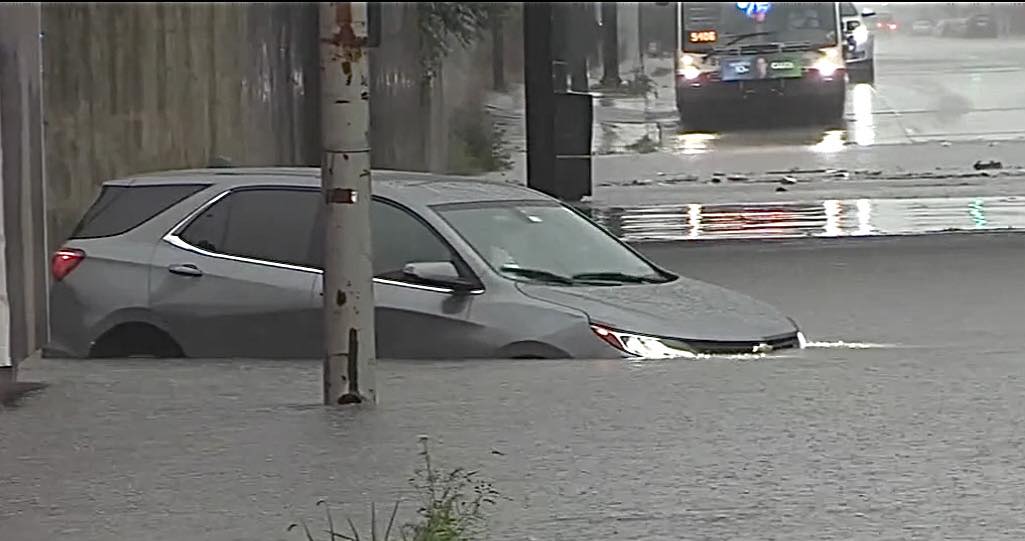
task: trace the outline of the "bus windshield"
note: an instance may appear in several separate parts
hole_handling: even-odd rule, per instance
[[[807,44],[809,48],[832,46],[837,44],[838,19],[836,13],[836,3],[818,2],[797,3],[777,2],[683,2],[682,7],[682,40],[684,50],[698,52],[708,51],[720,47],[778,43],[788,45]]]

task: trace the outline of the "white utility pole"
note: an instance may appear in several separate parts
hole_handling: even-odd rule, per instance
[[[3,175],[3,163],[2,140],[0,140],[0,386],[4,385],[5,379],[12,380],[17,376],[14,372],[15,368],[10,352],[10,305],[7,285],[6,262],[6,221],[4,211],[4,191],[6,184],[6,180]],[[0,104],[4,98],[0,96]],[[0,126],[2,126],[2,119],[0,119]]]
[[[370,232],[371,177],[369,130],[369,80],[367,2],[333,2],[320,4],[320,46],[322,101],[321,105],[323,146],[322,167],[322,185],[326,206],[326,226],[323,281],[325,346],[323,378],[325,404],[376,403],[374,305]]]

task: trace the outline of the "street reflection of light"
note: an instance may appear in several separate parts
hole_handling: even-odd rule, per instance
[[[700,237],[701,231],[701,204],[688,204],[688,214],[689,238],[696,238]]]
[[[872,220],[872,205],[870,201],[866,199],[860,199],[855,202],[856,208],[856,212],[858,223],[858,227],[854,234],[855,235],[870,235],[873,233]]]
[[[841,130],[830,130],[824,133],[822,140],[818,143],[812,146],[812,150],[822,153],[835,153],[841,151],[844,145],[844,132]]]
[[[824,235],[831,237],[841,236],[840,218],[841,214],[841,205],[839,201],[835,200],[825,200],[823,204],[826,220],[823,231]]]
[[[871,85],[867,84],[857,84],[852,91],[852,106],[854,118],[853,134],[855,143],[860,146],[873,145],[876,137],[873,116],[873,89]]]
[[[983,207],[984,203],[981,199],[974,199],[969,206],[969,213],[973,220],[975,228],[984,228],[988,226],[988,221],[985,215],[985,211]]]
[[[700,154],[710,151],[709,144],[714,140],[718,139],[718,135],[710,133],[684,133],[678,135],[676,148],[684,154]]]

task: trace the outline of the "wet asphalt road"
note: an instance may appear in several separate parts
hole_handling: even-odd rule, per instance
[[[646,99],[620,97],[595,99],[593,143],[596,197],[603,197],[604,186],[647,179],[659,182],[659,173],[668,177],[692,175],[705,179],[714,172],[754,174],[789,168],[839,168],[877,170],[884,173],[929,172],[939,169],[970,169],[975,160],[1000,160],[1007,165],[1023,165],[1021,157],[1025,151],[1025,106],[1021,99],[1021,81],[1025,79],[1025,39],[957,39],[895,35],[882,37],[877,43],[877,82],[849,87],[845,126],[839,130],[812,126],[783,128],[754,120],[747,127],[706,133],[680,132],[677,125],[671,59],[646,59],[646,69],[659,85],[658,95]],[[498,100],[499,117],[507,119],[511,149],[523,149],[523,121],[522,100],[506,98]],[[514,170],[505,174],[508,178],[524,179],[525,159],[516,153]],[[655,142],[643,160],[637,160],[636,145],[645,136]]]
[[[289,539],[282,531],[294,518],[319,516],[313,502],[326,497],[361,520],[371,499],[383,507],[402,495],[416,460],[416,435],[430,433],[444,465],[480,468],[506,496],[491,522],[495,539],[1020,539],[1025,537],[1025,446],[1020,427],[1025,419],[1025,276],[1025,235],[991,234],[763,242],[650,244],[643,250],[673,269],[753,294],[781,307],[800,321],[818,346],[783,357],[660,362],[382,362],[382,404],[374,410],[330,411],[317,406],[319,370],[315,363],[256,362],[38,361],[25,367],[24,378],[50,381],[51,388],[0,414],[0,536],[5,541],[69,538],[78,540]]]

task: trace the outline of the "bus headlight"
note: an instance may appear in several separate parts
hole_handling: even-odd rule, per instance
[[[823,77],[832,77],[836,72],[844,67],[841,52],[836,48],[821,49],[822,56],[812,64],[811,69],[815,70]]]
[[[696,79],[700,76],[701,72],[697,65],[699,60],[694,55],[683,53],[682,52],[678,55],[677,62],[677,74],[683,77],[687,80],[692,80]]]
[[[687,80],[693,80],[698,78],[701,74],[701,70],[696,67],[692,65],[683,68],[679,73]]]

